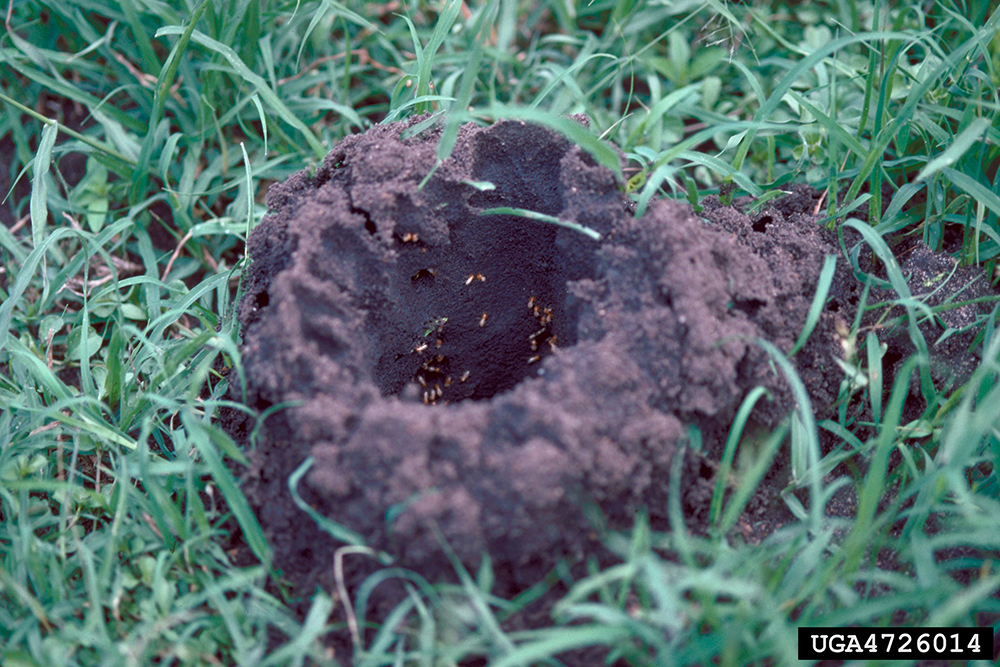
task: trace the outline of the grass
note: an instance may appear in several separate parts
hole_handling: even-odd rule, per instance
[[[759,392],[750,393],[732,428],[725,461],[736,491],[713,502],[710,536],[687,531],[674,493],[672,533],[654,534],[643,520],[608,544],[623,561],[572,583],[549,628],[507,634],[499,624],[535,593],[510,602],[491,596],[489,563],[456,586],[429,586],[414,573],[384,572],[412,580],[412,595],[353,656],[357,664],[453,665],[468,655],[488,655],[497,665],[558,664],[551,656],[569,648],[600,644],[634,665],[793,664],[797,625],[969,625],[998,619],[1000,579],[1000,340],[994,315],[978,319],[982,362],[969,382],[943,395],[930,381],[918,321],[928,314],[910,295],[884,238],[903,229],[937,250],[958,237],[957,258],[996,277],[1000,250],[1000,16],[986,3],[686,3],[528,1],[363,3],[214,0],[166,3],[11,1],[0,45],[0,146],[12,187],[6,202],[14,218],[0,228],[0,660],[4,665],[341,664],[321,645],[334,599],[320,593],[301,621],[270,570],[270,549],[224,460],[245,457],[212,420],[228,399],[217,361],[241,373],[234,313],[246,234],[264,216],[264,187],[318,161],[340,138],[386,120],[432,111],[446,124],[439,155],[446,158],[460,122],[515,117],[551,125],[617,170],[617,156],[597,139],[617,144],[631,160],[623,176],[641,212],[654,197],[773,196],[795,181],[824,190],[823,223],[839,231],[853,226],[876,253],[899,294],[918,355],[904,368],[919,370],[927,408],[917,423],[901,424],[910,376],[882,377],[879,330],[850,330],[855,366],[844,373],[838,418],[819,420],[799,384],[797,411],[774,433],[743,433]],[[784,442],[790,446],[808,507],[790,492],[785,499],[799,518],[758,545],[743,542],[735,531],[740,512]],[[856,481],[860,506],[855,519],[827,519],[818,509],[837,489],[819,475],[834,459],[820,460],[820,429],[869,462]],[[260,564],[235,565],[232,532],[237,525]],[[883,547],[897,553],[898,571],[879,570],[873,560]],[[794,369],[779,351],[762,342],[795,388]],[[938,562],[934,550],[965,547],[964,559]],[[870,407],[875,422],[859,422],[847,399]],[[591,117],[593,133],[563,118],[581,112]],[[951,577],[956,567],[973,573],[967,586]],[[880,506],[888,482],[898,483],[896,496]],[[891,452],[905,460],[886,479]],[[364,596],[375,582],[354,597],[364,624]],[[851,220],[867,207],[869,223]]]

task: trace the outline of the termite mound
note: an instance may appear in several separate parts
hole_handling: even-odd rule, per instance
[[[775,400],[757,411],[765,422],[784,416],[791,404],[787,390],[754,340],[764,335],[787,351],[801,329],[828,245],[809,231],[802,242],[774,235],[773,247],[794,247],[794,270],[778,273],[732,229],[712,228],[681,203],[654,202],[640,220],[631,214],[616,176],[554,131],[519,122],[462,127],[450,157],[437,163],[438,128],[423,128],[418,118],[377,127],[339,143],[314,174],[300,172],[268,192],[269,214],[247,241],[251,259],[239,308],[248,402],[262,414],[244,488],[276,550],[277,564],[307,593],[316,585],[332,590],[331,558],[337,544],[295,502],[288,479],[308,461],[295,489],[304,502],[374,548],[388,552],[429,579],[455,575],[441,548],[442,537],[466,565],[476,568],[484,551],[491,555],[501,595],[534,583],[560,558],[575,562],[600,549],[601,536],[587,508],[598,508],[606,527],[627,529],[643,507],[655,527],[666,528],[670,476],[680,473],[682,508],[695,528],[704,523],[714,470],[706,459],[715,456],[741,398],[754,386],[766,386]],[[596,231],[601,241],[564,226],[483,211],[504,207],[533,211]],[[832,328],[826,317],[801,357],[829,362]],[[703,453],[687,456],[673,472],[672,463],[690,424],[703,435]],[[229,431],[246,441],[252,424],[233,419]],[[786,229],[780,212],[773,211],[774,230]]]

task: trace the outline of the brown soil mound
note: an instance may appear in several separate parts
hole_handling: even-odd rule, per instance
[[[269,214],[247,244],[252,259],[240,308],[249,399],[260,410],[281,404],[261,426],[246,489],[277,552],[278,564],[308,591],[317,583],[331,590],[333,544],[291,499],[287,478],[310,455],[315,462],[297,489],[313,507],[432,580],[453,574],[432,525],[472,568],[486,549],[494,560],[500,589],[510,591],[538,580],[559,557],[573,560],[598,549],[599,537],[583,510],[595,502],[612,528],[628,528],[640,507],[648,507],[654,526],[666,527],[669,468],[689,425],[699,427],[704,451],[685,460],[682,495],[685,512],[694,528],[702,527],[711,489],[712,459],[744,394],[753,386],[767,386],[775,400],[757,410],[757,419],[772,424],[792,407],[789,391],[753,339],[762,336],[788,351],[802,329],[825,255],[837,252],[834,239],[811,220],[812,192],[801,191],[754,217],[715,204],[699,220],[685,204],[657,201],[640,220],[629,214],[615,176],[561,136],[540,127],[515,122],[463,127],[452,156],[420,187],[436,163],[436,128],[403,140],[399,134],[420,119],[373,128],[340,143],[314,175],[300,172],[268,193]],[[835,319],[855,310],[853,279],[840,268],[829,307],[796,363],[817,406],[831,403],[837,392]],[[493,206],[529,209],[597,230],[600,243],[572,229],[509,215],[481,215]]]

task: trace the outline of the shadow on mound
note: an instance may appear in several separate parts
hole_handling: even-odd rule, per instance
[[[313,176],[301,172],[269,191],[270,214],[249,238],[250,264],[240,309],[249,400],[259,410],[282,405],[264,421],[245,488],[276,551],[277,563],[308,593],[315,584],[331,590],[333,542],[294,503],[286,480],[309,456],[314,462],[297,489],[311,506],[432,580],[453,574],[432,525],[471,568],[487,550],[493,559],[501,594],[538,581],[560,557],[574,561],[599,549],[600,537],[586,508],[598,507],[609,527],[627,529],[640,508],[647,507],[654,527],[665,528],[671,464],[690,424],[700,428],[705,448],[683,460],[681,502],[691,527],[703,529],[718,447],[742,398],[752,386],[767,386],[775,399],[756,414],[771,425],[792,408],[789,392],[753,339],[763,336],[788,351],[802,328],[825,255],[836,251],[828,238],[812,224],[771,209],[765,222],[719,206],[706,211],[710,226],[680,203],[655,202],[641,220],[630,215],[614,175],[564,138],[544,128],[513,122],[463,127],[453,153],[420,188],[436,163],[437,129],[402,139],[417,119],[373,128],[340,143]],[[837,394],[822,370],[835,367],[834,312],[827,312],[797,360],[815,399],[823,405]],[[496,206],[529,209],[596,230],[601,242],[568,228],[508,215],[482,215]],[[846,274],[839,271],[834,290],[847,309],[851,304]],[[245,439],[245,426],[233,421],[228,428]]]

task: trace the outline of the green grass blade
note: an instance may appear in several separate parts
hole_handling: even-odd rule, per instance
[[[980,117],[975,119],[963,130],[957,135],[947,149],[928,163],[919,173],[916,177],[916,181],[922,181],[932,176],[941,170],[954,164],[963,156],[991,125],[991,119]]]
[[[239,524],[248,545],[260,562],[269,568],[273,557],[271,548],[256,517],[251,510],[248,502],[230,470],[225,464],[219,454],[215,440],[220,439],[228,440],[229,436],[223,433],[218,426],[207,424],[196,418],[188,409],[180,410],[181,422],[189,434],[196,448],[206,463],[228,506]]]
[[[306,513],[318,526],[335,539],[344,543],[357,546],[365,546],[366,542],[364,538],[354,531],[332,520],[316,511],[302,498],[298,491],[298,484],[312,466],[315,459],[311,456],[305,459],[288,478],[288,488],[296,505]]]
[[[158,77],[161,70],[161,65],[146,29],[142,22],[134,0],[123,0],[119,4],[131,29],[132,36],[136,41],[142,56],[143,71]]]
[[[882,415],[883,378],[882,359],[884,352],[875,332],[868,332],[866,338],[866,347],[868,371],[868,387],[874,422],[880,422]]]
[[[701,86],[697,84],[690,84],[670,93],[656,102],[649,110],[642,122],[637,125],[628,138],[628,144],[636,143],[640,137],[662,119],[665,114],[687,98],[696,94],[700,91]]]
[[[98,99],[61,79],[50,76],[20,63],[4,49],[0,48],[0,61],[8,65],[27,79],[35,82],[59,96],[79,103],[90,109],[95,109],[101,107],[102,100]],[[119,122],[135,131],[141,131],[143,127],[142,123],[132,118],[126,113],[113,109],[112,113]],[[0,99],[26,113],[40,119],[45,117],[33,109],[17,103],[4,94]],[[76,138],[89,142],[94,140],[84,134],[77,133]],[[70,133],[66,128],[62,128],[64,132]]]
[[[31,194],[30,199],[30,213],[33,245],[37,247],[42,243],[45,232],[48,215],[48,194],[47,181],[55,139],[58,133],[59,127],[57,123],[44,125],[38,150],[34,162]]]
[[[583,58],[579,58],[572,66],[563,70],[547,84],[545,88],[538,94],[527,108],[534,109],[538,108],[542,101],[561,83],[566,80],[573,81],[572,75],[592,60],[609,59],[616,62],[618,59],[608,54],[592,54]]]
[[[903,106],[895,112],[892,122],[880,128],[880,119],[885,107],[885,91],[880,91],[880,100],[876,112],[876,130],[878,134],[864,163],[845,196],[845,201],[850,201],[856,197],[862,186],[869,177],[876,164],[881,164],[886,146],[894,139],[901,128],[911,121],[914,110],[931,88],[940,78],[948,76],[971,49],[978,45],[978,38],[974,36],[954,50],[941,60],[939,65],[925,76],[924,80],[912,88]],[[996,12],[980,32],[986,34],[991,31],[995,31],[1000,20],[1000,12]],[[873,196],[878,197],[881,189],[876,187],[873,191]]]
[[[525,209],[508,207],[497,207],[480,211],[480,215],[510,215],[548,223],[574,230],[591,238],[596,241],[600,241],[602,235],[590,228],[575,222],[563,220],[554,216],[549,215]]]
[[[825,259],[820,275],[814,297],[807,315],[805,325],[788,356],[793,356],[803,348],[819,320],[825,307],[827,298],[835,274],[837,255],[828,255]]]
[[[299,70],[302,54],[308,43],[309,39],[316,27],[320,25],[331,11],[337,16],[348,19],[365,30],[375,33],[380,32],[378,26],[335,0],[322,0],[321,5],[315,12],[308,26],[305,31],[295,58],[294,65],[295,70]]]
[[[803,75],[826,58],[852,44],[891,38],[910,39],[911,35],[900,32],[870,32],[833,40],[795,64],[777,84],[771,94],[754,115],[754,120],[761,121],[772,117],[786,94]],[[739,170],[742,166],[756,133],[751,127],[741,141],[734,162],[734,169]]]
[[[895,444],[896,434],[901,418],[906,397],[909,392],[909,384],[910,378],[918,362],[918,358],[911,358],[904,363],[896,377],[885,417],[876,440],[876,445],[865,476],[859,496],[856,518],[851,531],[844,543],[842,554],[845,570],[849,572],[856,570],[872,537],[871,533],[879,500],[883,497],[889,455]],[[836,563],[831,563],[831,567],[835,567]]]
[[[800,423],[798,437],[792,439],[791,457],[793,484],[798,485],[810,484],[813,500],[819,498],[821,481],[819,464],[821,457],[815,416],[809,396],[802,381],[791,362],[775,345],[759,337],[755,342],[767,352],[781,370],[791,389],[796,402],[796,408],[792,418],[798,418]],[[819,514],[822,509],[813,503],[814,520],[818,521]]]
[[[325,157],[327,150],[315,135],[287,106],[264,78],[249,69],[232,48],[196,30],[191,33],[191,40],[223,57],[237,75],[254,87],[264,103],[276,112],[281,120],[293,127],[301,133],[317,158]],[[181,34],[185,32],[179,26],[168,26],[159,29],[156,34],[157,38],[164,35]]]
[[[472,50],[468,57],[468,65],[460,78],[459,90],[452,109],[465,110],[471,105],[476,83],[479,77],[484,43],[489,37],[489,30],[495,21],[499,3],[490,3],[485,10],[480,13],[479,19],[473,28],[474,37]],[[464,114],[457,114],[451,113],[448,118],[438,144],[437,153],[438,163],[450,156],[457,138]]]
[[[313,597],[311,605],[304,621],[300,632],[294,638],[271,653],[260,663],[260,667],[268,667],[282,665],[305,664],[313,664],[313,662],[307,662],[304,657],[311,647],[330,631],[327,624],[334,607],[334,602],[327,594],[320,592]]]
[[[148,186],[148,171],[156,137],[156,131],[163,116],[170,89],[178,70],[183,55],[186,51],[195,27],[209,4],[209,0],[202,0],[192,13],[186,27],[177,31],[181,36],[172,49],[167,59],[166,66],[160,70],[154,94],[153,107],[146,128],[146,132],[136,166],[137,177],[133,182],[129,196],[129,202],[136,205],[145,194]],[[161,37],[159,32],[154,36]]]
[[[867,156],[868,152],[865,148],[857,139],[844,129],[843,125],[824,112],[796,91],[790,90],[789,95],[800,105],[807,109],[810,113],[830,135],[834,136],[841,143],[847,146],[854,154],[863,159]]]
[[[954,185],[967,193],[977,201],[985,206],[996,215],[1000,217],[1000,196],[979,182],[962,172],[953,169],[949,167],[942,167],[941,171]]]
[[[899,296],[902,303],[912,303],[912,296],[901,269],[893,254],[881,236],[871,227],[855,219],[849,219],[843,224],[858,231],[862,235],[877,257],[883,262],[890,283]],[[929,353],[927,344],[919,328],[914,307],[906,307],[910,339],[922,359],[929,359]],[[923,394],[928,403],[933,402],[935,391],[927,365],[921,365],[921,385]]]
[[[267,118],[260,100],[259,98],[259,94],[255,93],[250,97],[257,111],[261,123],[263,138],[263,154],[266,159],[268,152],[268,139]]]
[[[650,202],[658,193],[660,187],[671,168],[670,162],[686,152],[706,141],[711,140],[718,132],[749,132],[751,128],[758,130],[772,130],[778,132],[784,132],[789,129],[788,125],[774,123],[753,121],[738,121],[740,122],[724,123],[698,131],[669,149],[658,154],[654,162],[646,169],[651,172],[637,201],[636,217],[641,217],[644,213]],[[734,167],[730,172],[734,174],[739,173],[738,168]],[[759,193],[760,189],[755,186],[755,190]]]
[[[709,524],[716,527],[722,506],[722,503],[735,455],[743,434],[743,431],[757,401],[768,393],[764,387],[754,387],[743,400],[737,412],[729,432],[720,462],[714,493],[710,504],[709,517]]]
[[[733,169],[731,164],[715,156],[688,150],[684,150],[676,154],[677,159],[686,160],[689,164],[705,166],[725,180],[730,180],[734,182],[751,196],[758,200],[754,202],[754,206],[761,205],[770,199],[786,193],[784,191],[776,190],[770,192],[776,193],[761,201],[765,194],[761,187],[752,181],[747,175]]]
[[[105,390],[109,407],[112,412],[117,414],[120,408],[124,384],[125,371],[122,360],[125,355],[125,340],[120,326],[115,325],[112,332],[111,339],[108,346],[107,363],[108,374],[105,380]]]
[[[767,439],[759,450],[756,458],[749,471],[742,475],[740,484],[727,504],[720,523],[718,525],[718,534],[723,535],[728,534],[736,524],[746,505],[757,490],[758,486],[774,463],[774,459],[788,434],[790,427],[790,420],[785,420]]]
[[[539,661],[554,658],[557,654],[574,649],[580,649],[591,646],[611,646],[628,639],[630,634],[626,627],[591,624],[586,626],[560,628],[544,633],[537,639],[518,646],[514,651],[491,663],[492,667],[521,667],[534,664]]]
[[[455,22],[463,4],[462,0],[449,0],[435,22],[433,31],[428,42],[418,55],[418,79],[415,94],[418,97],[432,94],[432,88],[434,59]],[[428,104],[421,104],[416,107],[416,114],[431,110]]]
[[[52,231],[49,236],[33,249],[18,273],[13,285],[10,289],[7,297],[0,306],[0,352],[6,347],[11,326],[14,308],[26,291],[35,272],[42,261],[48,248],[63,238],[77,234],[78,232],[69,228],[59,228]]]

